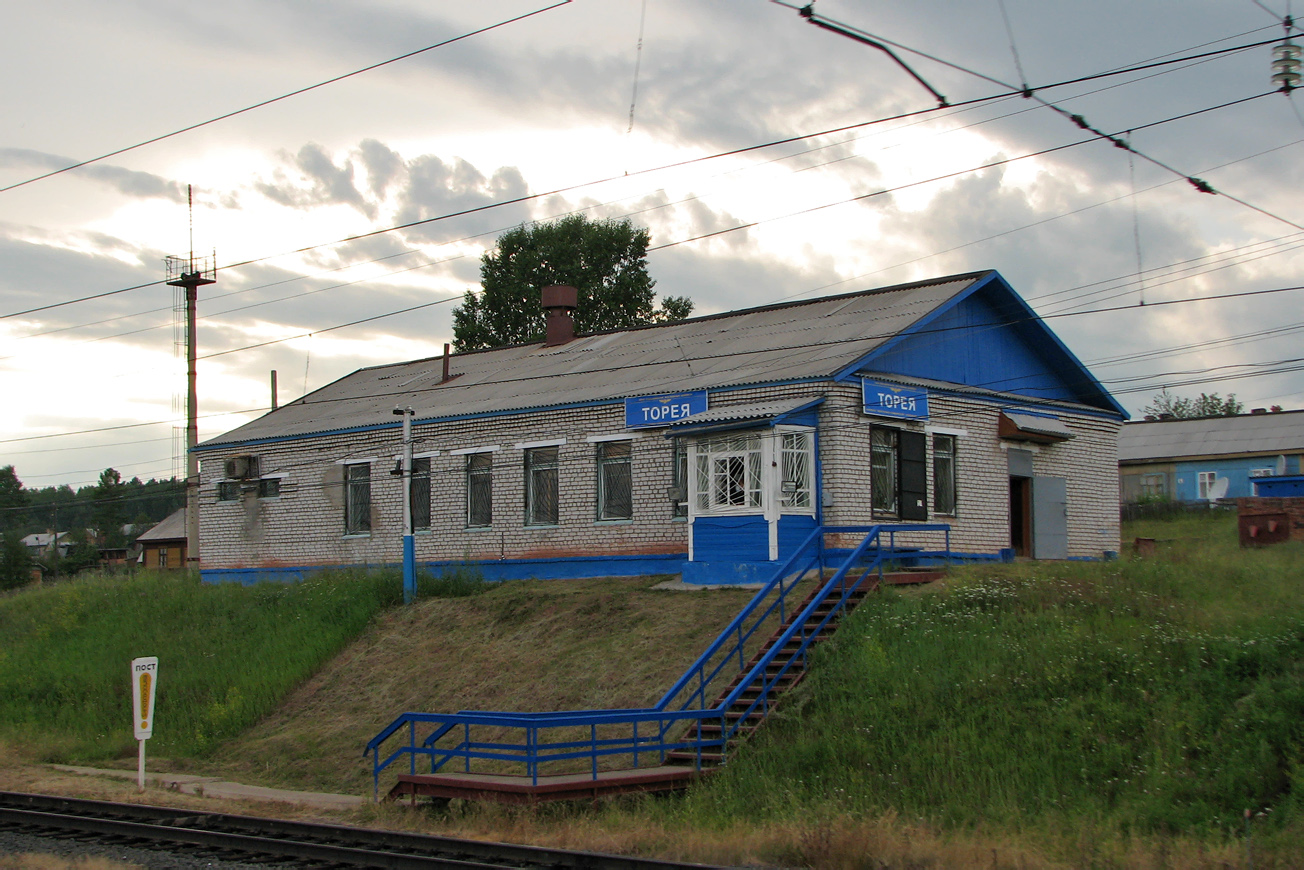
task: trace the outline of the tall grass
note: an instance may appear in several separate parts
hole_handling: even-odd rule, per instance
[[[22,746],[35,758],[52,761],[89,761],[133,754],[129,662],[136,657],[154,654],[160,659],[155,731],[149,749],[159,756],[202,757],[222,741],[240,733],[274,708],[281,698],[354,638],[379,611],[403,600],[398,572],[331,571],[317,574],[297,584],[205,585],[177,574],[145,573],[133,576],[95,576],[14,594],[0,600],[0,739]],[[473,594],[481,585],[476,577],[461,574],[420,578],[419,594],[446,596]]]
[[[1304,548],[1297,544],[1244,552],[1235,546],[1234,520],[1196,518],[1161,528],[1168,545],[1157,558],[1094,564],[992,566],[961,571],[940,594],[887,593],[869,598],[817,655],[813,674],[727,770],[687,798],[686,812],[724,825],[733,818],[786,820],[834,810],[866,815],[891,811],[948,825],[1016,827],[1040,824],[1081,831],[1084,823],[1118,835],[1175,833],[1216,838],[1244,828],[1243,811],[1252,811],[1257,829],[1304,836]]]

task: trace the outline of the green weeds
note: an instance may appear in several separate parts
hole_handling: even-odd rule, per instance
[[[273,709],[287,693],[355,638],[379,611],[402,602],[401,580],[395,571],[368,572],[343,570],[322,572],[295,584],[204,585],[179,574],[146,573],[132,576],[91,576],[16,594],[0,600],[0,738],[26,746],[35,759],[54,761],[87,761],[133,754],[128,669],[132,658],[155,654],[161,661],[152,753],[159,756],[199,757],[250,726]],[[418,579],[421,597],[449,597],[475,594],[482,586],[477,575],[465,571]]]
[[[1304,553],[1298,545],[1244,551],[1235,546],[1234,520],[1182,520],[1167,527],[1169,545],[1157,558],[1093,564],[988,566],[957,572],[939,594],[885,593],[867,600],[818,654],[812,675],[726,771],[687,799],[687,811],[723,823],[731,817],[790,820],[812,812],[897,813],[950,825],[1079,829],[1084,821],[1121,836],[1179,833],[1217,839],[1241,828],[1247,807],[1265,832],[1304,830]]]

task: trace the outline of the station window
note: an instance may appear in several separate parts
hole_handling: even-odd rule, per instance
[[[558,446],[529,448],[525,452],[525,521],[527,525],[556,525],[558,521]]]
[[[933,464],[934,512],[939,514],[952,515],[956,514],[956,437],[952,435],[943,435],[937,434],[932,437]]]
[[[493,454],[488,452],[467,454],[466,479],[467,503],[467,528],[487,528],[492,524]]]
[[[344,465],[344,506],[345,534],[350,535],[370,534],[371,528],[371,485],[370,465],[366,463]]]
[[[813,472],[813,434],[809,432],[786,432],[781,434],[780,446],[781,458],[781,507],[790,509],[805,510],[812,508]]]
[[[605,441],[597,444],[597,470],[598,496],[597,519],[602,520],[627,520],[632,518],[632,488],[631,441]]]
[[[670,492],[672,507],[672,516],[678,518],[686,518],[688,514],[688,454],[687,443],[684,438],[674,438],[673,443],[673,457],[672,478]]]
[[[697,443],[696,456],[696,495],[698,512],[727,511],[734,509],[761,508],[762,502],[760,440],[756,434],[722,436]]]
[[[427,458],[413,459],[410,489],[410,509],[412,520],[413,530],[429,530],[431,526],[431,460]]]
[[[223,502],[238,501],[240,497],[240,492],[239,481],[231,480],[218,481],[217,488],[217,500]]]
[[[894,516],[903,520],[922,520],[928,517],[927,490],[927,437],[920,432],[875,426],[871,430],[871,508],[875,515]]]
[[[258,481],[258,498],[265,499],[279,498],[281,482],[280,478],[260,478]]]

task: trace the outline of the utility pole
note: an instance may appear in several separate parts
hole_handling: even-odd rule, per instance
[[[392,409],[394,415],[402,416],[403,457],[402,462],[403,494],[403,523],[404,527],[403,546],[403,592],[405,605],[412,603],[416,596],[414,537],[411,496],[413,461],[413,443],[411,427],[414,410],[410,407]]]
[[[190,212],[190,252],[188,258],[166,257],[167,285],[184,288],[185,298],[187,370],[186,488],[186,531],[187,545],[186,568],[199,569],[199,461],[195,449],[198,443],[197,414],[197,367],[196,312],[198,287],[215,283],[215,254],[196,259],[193,245],[193,203],[192,188],[188,185],[187,189]]]

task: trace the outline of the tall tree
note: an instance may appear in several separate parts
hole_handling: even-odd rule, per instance
[[[13,465],[0,466],[0,532],[18,529],[26,524],[26,509],[29,499],[21,481],[17,476]]]
[[[126,487],[122,481],[120,473],[111,467],[101,472],[95,492],[95,507],[93,515],[96,528],[99,533],[101,545],[105,547],[120,547],[125,545],[125,538],[122,528],[125,522],[125,510],[124,497]]]
[[[1142,409],[1145,415],[1158,417],[1169,416],[1180,419],[1225,416],[1234,416],[1244,412],[1244,404],[1237,399],[1235,394],[1229,394],[1225,400],[1216,393],[1208,394],[1202,393],[1196,398],[1175,396],[1165,388],[1152,399],[1152,404]]]
[[[578,288],[577,332],[588,332],[626,328],[683,319],[691,314],[694,305],[687,297],[665,297],[657,309],[653,280],[648,276],[646,258],[649,236],[647,229],[634,227],[629,220],[594,220],[578,214],[528,226],[523,225],[500,235],[493,250],[481,257],[481,293],[466,292],[462,305],[453,312],[455,344],[458,351],[537,341],[545,334],[545,318],[540,306],[540,289],[552,285],[570,285]]]

